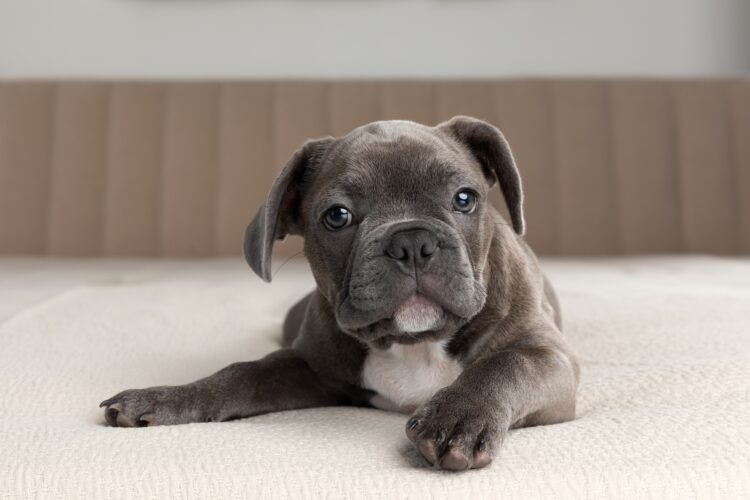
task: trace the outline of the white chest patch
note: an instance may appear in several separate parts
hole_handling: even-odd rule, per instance
[[[380,409],[409,413],[427,401],[439,390],[453,383],[462,370],[458,362],[450,357],[444,350],[444,342],[424,342],[411,345],[394,344],[386,350],[370,349],[363,367],[363,386],[378,393],[371,400],[372,404]]]

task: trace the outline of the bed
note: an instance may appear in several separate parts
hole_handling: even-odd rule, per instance
[[[401,498],[493,497],[522,498],[604,497],[743,498],[750,492],[750,260],[693,256],[547,260],[542,264],[561,294],[566,334],[581,360],[582,374],[575,422],[512,431],[498,459],[486,469],[457,474],[434,471],[418,457],[404,433],[405,415],[364,408],[325,408],[278,413],[230,422],[130,429],[105,427],[99,401],[125,388],[189,382],[235,361],[256,358],[277,348],[284,310],[313,285],[305,263],[292,261],[280,269],[272,285],[258,280],[240,259],[184,260],[81,260],[17,258],[0,259],[0,395],[0,496],[125,498],[366,497]]]

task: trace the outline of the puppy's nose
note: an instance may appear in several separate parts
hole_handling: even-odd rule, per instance
[[[397,262],[409,272],[415,269],[423,269],[432,258],[438,250],[438,241],[436,236],[432,232],[425,229],[411,229],[397,232],[393,234],[386,248],[386,254]]]

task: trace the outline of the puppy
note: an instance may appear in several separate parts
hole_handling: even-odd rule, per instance
[[[290,310],[283,326],[285,347],[259,360],[232,364],[211,376],[183,386],[127,390],[101,403],[109,425],[125,427],[223,421],[277,411],[336,405],[360,405],[407,413],[406,434],[427,462],[442,469],[457,470],[486,467],[511,428],[563,422],[574,419],[579,367],[561,334],[561,316],[554,291],[540,271],[534,254],[523,240],[522,184],[510,148],[500,131],[486,122],[466,117],[456,117],[433,128],[406,121],[384,121],[367,124],[342,137],[307,141],[291,158],[272,187],[267,199],[245,232],[244,254],[251,268],[266,281],[271,281],[271,257],[274,241],[290,234],[304,235],[305,251],[318,287]],[[497,181],[510,213],[510,224],[488,203],[488,191]]]

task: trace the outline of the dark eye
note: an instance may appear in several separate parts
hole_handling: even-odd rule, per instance
[[[327,210],[324,215],[324,223],[327,228],[332,231],[336,231],[342,229],[351,225],[353,218],[352,214],[346,207],[340,206],[334,206]]]
[[[458,192],[455,196],[453,200],[453,208],[455,211],[467,214],[473,212],[476,206],[476,194],[469,190],[463,190]]]

